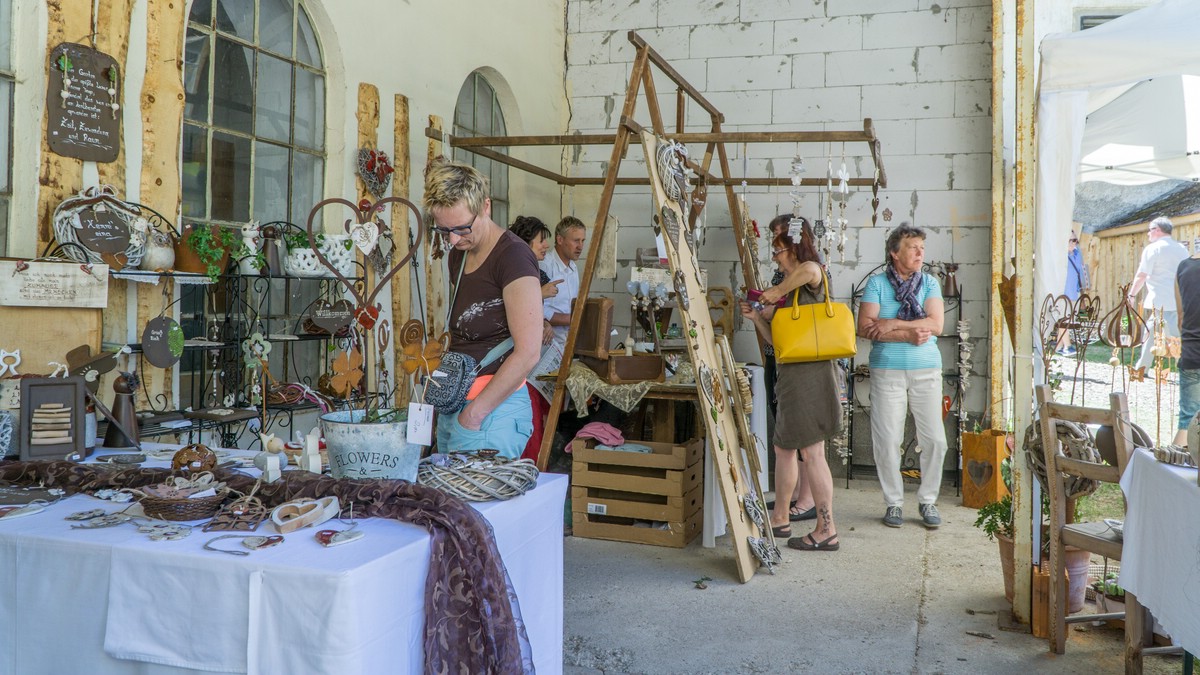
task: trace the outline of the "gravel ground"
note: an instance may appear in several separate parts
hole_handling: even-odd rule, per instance
[[[1122,391],[1126,393],[1133,421],[1150,435],[1160,445],[1172,443],[1178,420],[1178,375],[1172,371],[1159,387],[1151,376],[1140,382],[1130,382],[1124,367],[1115,368],[1106,364],[1079,361],[1077,357],[1067,357],[1054,355],[1051,367],[1062,376],[1062,382],[1055,394],[1056,400],[1092,407],[1107,408],[1109,392]],[[1087,351],[1100,350],[1107,353],[1107,348],[1102,345],[1092,345]]]

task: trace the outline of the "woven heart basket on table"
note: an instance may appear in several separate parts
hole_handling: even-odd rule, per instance
[[[185,521],[198,520],[210,518],[216,514],[228,495],[227,490],[213,496],[197,498],[169,499],[153,497],[142,497],[139,501],[146,515],[155,518],[171,521]]]

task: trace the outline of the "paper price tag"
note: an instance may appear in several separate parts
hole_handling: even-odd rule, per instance
[[[431,445],[434,409],[432,405],[410,402],[408,411],[407,432],[407,442],[427,446]]]
[[[587,513],[597,515],[606,515],[607,509],[605,504],[589,503],[587,505]]]

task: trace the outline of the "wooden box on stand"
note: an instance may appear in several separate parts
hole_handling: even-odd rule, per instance
[[[597,449],[593,438],[573,441],[573,485],[571,494],[574,536],[674,547],[685,547],[701,530],[703,511],[703,440],[695,439],[683,444],[636,441],[651,448],[652,452],[644,453]]]
[[[972,508],[979,508],[989,503],[998,501],[1008,494],[1002,475],[1001,464],[1009,455],[1006,442],[1007,434],[1003,431],[991,429],[976,433],[964,432],[961,437],[962,487],[962,506]]]

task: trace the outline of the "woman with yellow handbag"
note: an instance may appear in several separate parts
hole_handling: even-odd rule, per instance
[[[792,537],[787,541],[790,548],[808,551],[837,551],[840,546],[832,512],[833,485],[831,472],[825,456],[825,441],[841,432],[842,416],[835,376],[835,366],[832,360],[779,364],[776,391],[778,406],[773,442],[776,455],[775,491],[777,496],[771,515],[771,524],[775,537],[790,537],[788,498],[802,471],[804,480],[810,487],[817,512],[815,530],[801,537]],[[787,295],[787,307],[793,305],[825,304],[826,279],[810,228],[804,222],[799,243],[785,233],[776,236],[772,243],[774,259],[784,273],[784,281],[763,292],[761,304],[742,301],[740,307],[742,314],[751,320],[764,339],[773,344],[771,321],[776,310],[775,301]],[[797,464],[797,451],[802,462]]]

